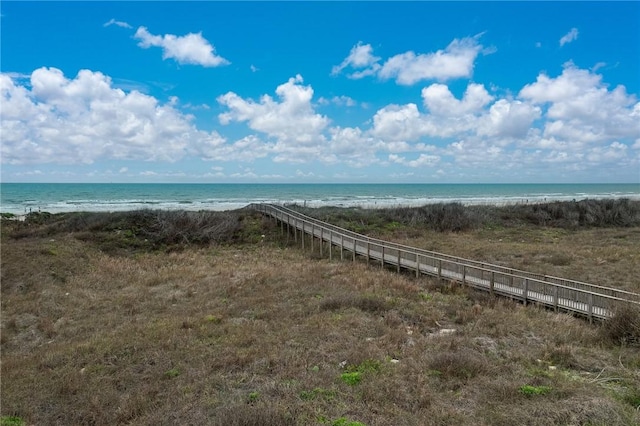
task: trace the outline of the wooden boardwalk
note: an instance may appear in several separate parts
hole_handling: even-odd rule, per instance
[[[339,256],[344,260],[345,252],[355,261],[358,255],[370,262],[379,262],[382,267],[389,266],[414,272],[418,276],[425,274],[456,282],[497,295],[504,296],[527,303],[534,303],[560,311],[565,311],[587,317],[591,321],[595,319],[608,319],[618,306],[628,304],[640,307],[640,294],[572,280],[532,273],[420,249],[371,238],[310,217],[285,207],[268,204],[251,204],[249,208],[271,217],[279,223],[283,232],[293,233],[293,238],[301,243],[303,248],[308,244],[313,251],[316,245],[321,255],[325,249],[329,257]]]

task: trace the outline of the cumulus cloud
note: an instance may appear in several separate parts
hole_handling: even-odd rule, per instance
[[[422,80],[431,80],[446,81],[452,79],[471,76],[475,60],[482,47],[475,38],[466,37],[460,40],[455,39],[443,50],[439,50],[433,53],[423,54],[416,54],[411,51],[391,57],[385,63],[379,71],[379,76],[384,79],[395,78],[398,84],[411,85]]]
[[[332,75],[336,75],[343,71],[345,68],[350,67],[356,69],[360,69],[360,71],[356,71],[348,75],[351,78],[358,79],[369,75],[373,75],[381,66],[377,63],[381,58],[373,55],[373,47],[369,44],[363,44],[360,42],[352,48],[349,54],[340,65],[334,66],[331,73]]]
[[[525,137],[531,128],[533,122],[540,117],[541,113],[540,108],[517,100],[511,101],[504,99],[500,99],[491,106],[487,114],[478,121],[478,135],[496,136],[506,138],[513,138],[520,139]]]
[[[174,59],[181,64],[188,64],[201,65],[207,67],[215,67],[229,64],[229,61],[220,56],[216,55],[214,46],[202,36],[202,33],[192,33],[182,36],[177,36],[172,34],[158,35],[154,35],[149,32],[146,27],[140,26],[133,37],[139,40],[138,46],[143,48],[156,47],[161,47],[163,50],[163,59]]]
[[[391,154],[387,157],[390,162],[414,168],[423,167],[433,167],[437,165],[440,161],[440,157],[436,155],[420,154],[419,157],[413,160],[408,160],[404,157],[396,154]]]
[[[397,84],[406,85],[411,85],[423,80],[430,80],[445,81],[458,78],[468,77],[472,76],[475,59],[481,51],[487,54],[495,52],[496,48],[483,49],[478,40],[480,36],[455,39],[445,48],[435,52],[418,54],[410,51],[390,57],[382,65],[378,62],[382,59],[373,55],[371,45],[359,43],[351,49],[350,53],[340,65],[332,67],[332,75],[338,74],[348,67],[356,70],[347,76],[354,79],[375,75],[384,80],[395,79]]]
[[[432,83],[416,93],[416,101],[403,104],[389,104],[375,111],[367,121],[353,126],[332,125],[330,118],[316,111],[316,106],[332,103],[346,106],[355,101],[346,96],[314,100],[314,90],[300,75],[290,78],[275,88],[275,94],[264,94],[253,100],[230,91],[216,98],[222,110],[218,117],[221,132],[230,124],[231,139],[215,131],[199,131],[192,116],[183,112],[195,109],[173,97],[164,102],[134,90],[126,91],[116,87],[107,75],[83,69],[73,78],[54,68],[42,68],[34,71],[27,79],[0,73],[2,160],[5,164],[88,163],[104,160],[136,160],[170,162],[191,157],[220,162],[240,162],[244,164],[260,159],[274,163],[344,165],[358,168],[377,164],[376,174],[388,167],[389,175],[402,176],[402,170],[410,170],[418,176],[438,174],[437,170],[455,170],[456,178],[471,179],[475,176],[525,179],[523,170],[532,170],[539,176],[559,170],[580,173],[593,178],[602,166],[621,174],[640,168],[640,102],[622,86],[610,87],[592,70],[579,69],[569,62],[560,75],[552,76],[542,73],[515,95],[498,95],[499,91],[477,83],[469,83],[461,95],[456,96],[445,83]],[[244,167],[240,173],[223,173],[221,168],[209,170],[209,176],[248,178],[265,176]],[[133,176],[126,165],[118,165],[113,171]]]
[[[559,40],[559,46],[563,46],[568,43],[575,41],[578,37],[579,33],[577,29],[578,28],[573,28]]]
[[[0,93],[3,107],[0,114],[0,121],[3,133],[2,162],[13,164],[60,163],[74,164],[83,163],[88,164],[101,159],[141,160],[150,161],[174,161],[188,154],[198,155],[226,142],[217,132],[201,132],[193,125],[191,116],[182,113],[169,103],[163,104],[153,97],[135,91],[127,92],[113,87],[111,79],[102,73],[82,69],[75,78],[69,79],[57,68],[41,68],[32,72],[29,84],[19,84],[5,74],[0,74]]]
[[[546,109],[544,136],[590,143],[604,142],[621,138],[640,138],[640,104],[635,96],[627,94],[624,86],[618,86],[611,90],[602,81],[602,76],[585,69],[580,69],[568,62],[560,76],[552,78],[543,73],[538,76],[535,83],[528,84],[521,90],[519,95],[522,99]]]
[[[303,78],[299,75],[291,78],[285,83],[277,87],[276,92],[279,100],[274,100],[270,95],[263,95],[258,102],[251,99],[244,99],[232,91],[217,98],[220,104],[227,107],[229,111],[222,113],[218,116],[221,123],[225,125],[233,121],[240,122],[247,122],[250,129],[264,133],[277,142],[272,148],[280,154],[279,159],[284,160],[290,159],[296,161],[318,155],[317,145],[326,141],[323,132],[329,123],[328,117],[315,112],[311,102],[314,92],[311,86],[303,86]]]
[[[433,84],[427,87],[422,90],[422,95],[425,105],[432,114],[442,116],[457,116],[472,113],[477,113],[486,105],[494,99],[487,91],[482,84],[469,84],[464,94],[463,99],[457,100],[449,90],[447,86],[442,84]]]
[[[107,27],[113,25],[115,25],[119,27],[131,29],[132,27],[131,25],[126,22],[122,21],[118,21],[113,18],[107,22],[103,24],[103,27]]]
[[[353,128],[351,127],[344,128],[340,127],[335,127],[329,130],[331,135],[327,149],[327,154],[323,154],[323,161],[330,163],[345,163],[353,167],[362,167],[379,162],[376,156],[377,152],[383,148],[380,141],[367,132],[362,130],[358,127]]]

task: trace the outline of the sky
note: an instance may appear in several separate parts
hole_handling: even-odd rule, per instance
[[[640,183],[640,2],[148,2],[15,2],[0,2],[0,128],[1,182],[409,183]]]

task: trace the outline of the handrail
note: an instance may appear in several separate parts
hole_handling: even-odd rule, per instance
[[[352,252],[354,260],[357,255],[366,255],[368,259],[380,260],[382,264],[393,264],[400,268],[415,270],[417,275],[425,273],[457,281],[498,294],[521,299],[525,302],[530,301],[553,307],[586,315],[591,319],[595,318],[604,319],[610,317],[617,305],[626,303],[640,306],[640,294],[582,282],[532,273],[502,266],[458,257],[373,238],[351,231],[306,215],[286,207],[269,204],[252,204],[247,207],[268,215],[288,226],[293,224],[294,228],[312,236]]]
[[[426,255],[428,254],[442,258],[447,258],[456,261],[463,262],[469,265],[473,264],[483,266],[489,266],[495,270],[501,269],[506,273],[515,273],[544,281],[557,280],[567,284],[554,283],[559,285],[576,286],[585,286],[595,289],[610,291],[616,294],[631,296],[630,299],[640,301],[640,294],[614,288],[557,277],[545,275],[489,263],[459,257],[455,256],[408,246],[397,243],[376,239],[353,232],[319,220],[283,206],[272,206],[295,216],[302,217],[317,224],[331,227],[338,231],[345,232],[350,234],[355,237],[361,237],[369,239],[369,241],[395,248],[414,251],[418,250]]]

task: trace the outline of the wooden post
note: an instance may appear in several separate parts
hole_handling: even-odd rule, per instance
[[[369,263],[370,259],[370,243],[369,239],[367,239],[366,254],[367,263]]]
[[[340,236],[340,256],[341,260],[344,260],[344,236],[342,233]]]
[[[416,251],[416,277],[417,279],[420,275],[420,262],[419,255]]]
[[[466,286],[466,265],[463,265],[462,280],[463,287],[465,284]]]
[[[311,253],[313,253],[314,248],[314,244],[315,228],[313,222],[311,225]]]
[[[525,306],[527,305],[528,295],[528,280],[526,277],[524,281],[523,298],[523,302]]]
[[[322,226],[321,230],[320,241],[320,255],[322,258],[323,254],[324,236],[323,233],[324,229]]]
[[[592,323],[593,323],[593,295],[594,294],[590,293],[588,295],[588,312],[589,322]]]
[[[559,290],[557,286],[554,286],[553,303],[555,312],[558,312],[558,294]]]
[[[440,259],[438,259],[438,267],[437,271],[438,275],[438,279],[441,279],[442,264],[442,260]]]
[[[353,257],[352,259],[354,263],[356,259],[356,241],[355,237],[351,237],[353,238]]]
[[[385,250],[385,246],[383,245],[381,245],[381,268],[384,268],[384,264]]]
[[[297,218],[294,218],[294,242],[297,243],[298,241],[297,224],[298,221]]]
[[[401,253],[400,249],[397,249],[397,271],[399,274],[401,267]]]
[[[301,233],[302,247],[303,251],[305,248],[305,223],[306,222],[302,221],[302,231]]]
[[[332,256],[333,238],[333,232],[334,231],[330,230],[329,239],[329,256],[330,260],[332,260]]]
[[[491,271],[490,280],[490,295],[493,296],[494,294],[494,288],[495,276],[494,271]]]

